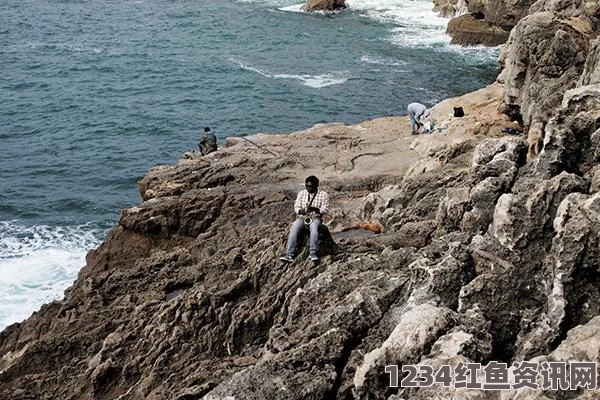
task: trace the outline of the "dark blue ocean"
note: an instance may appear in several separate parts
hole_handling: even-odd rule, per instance
[[[431,105],[447,97],[460,95],[491,83],[496,77],[498,49],[451,47],[444,32],[447,21],[433,14],[431,0],[349,0],[350,9],[333,15],[299,13],[300,0],[2,0],[0,8],[0,328],[27,317],[43,303],[60,297],[84,263],[85,252],[99,244],[109,228],[116,224],[120,209],[140,203],[137,183],[153,165],[176,163],[184,152],[196,148],[201,128],[210,125],[220,138],[258,133],[282,133],[305,129],[317,123],[341,121],[350,124],[382,116],[406,114],[406,105],[416,100]]]

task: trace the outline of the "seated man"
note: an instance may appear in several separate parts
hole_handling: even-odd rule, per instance
[[[309,234],[309,258],[315,262],[319,261],[318,254],[318,248],[319,228],[322,223],[322,217],[327,212],[329,200],[329,196],[326,191],[318,191],[319,179],[315,176],[308,176],[305,181],[305,185],[306,189],[299,192],[296,199],[294,207],[297,217],[290,230],[287,243],[287,250],[285,255],[280,258],[280,260],[290,263],[294,261],[299,242],[307,230]]]
[[[217,150],[217,139],[215,135],[211,131],[209,127],[204,127],[204,134],[201,139],[199,143],[199,148],[202,155],[206,155]]]

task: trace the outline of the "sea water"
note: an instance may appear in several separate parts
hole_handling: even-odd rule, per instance
[[[417,100],[430,106],[445,98],[460,95],[491,83],[497,75],[498,48],[464,48],[450,45],[444,30],[448,21],[435,15],[429,0],[347,0],[349,9],[333,14],[300,12],[300,0],[2,0],[0,10],[0,328],[22,320],[45,303],[60,298],[85,263],[85,253],[99,245],[108,230],[117,223],[120,209],[140,203],[137,183],[154,164],[175,163],[184,152],[196,148],[203,126],[211,126],[221,141],[226,137],[262,133],[284,133],[307,128],[317,123],[341,121],[350,124],[377,117],[406,114],[406,105]]]

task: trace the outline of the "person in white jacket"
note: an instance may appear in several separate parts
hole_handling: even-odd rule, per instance
[[[412,134],[414,135],[418,134],[420,129],[423,125],[423,120],[430,116],[431,110],[421,103],[416,102],[408,105],[408,112],[410,119],[412,130]]]

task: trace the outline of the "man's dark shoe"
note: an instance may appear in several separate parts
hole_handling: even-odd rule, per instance
[[[318,262],[319,261],[319,257],[315,255],[311,255],[310,254],[309,259],[314,262]]]
[[[280,257],[280,260],[287,263],[292,263],[294,260],[294,258],[288,255],[283,255],[285,256]]]

